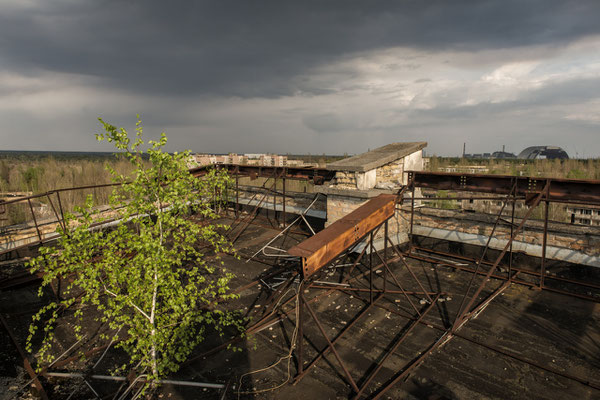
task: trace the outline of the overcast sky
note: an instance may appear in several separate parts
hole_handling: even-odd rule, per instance
[[[167,131],[170,151],[189,149],[195,152],[358,153],[395,141],[428,141],[428,154],[459,155],[464,141],[468,152],[492,152],[502,148],[517,153],[529,145],[559,145],[572,156],[600,158],[600,1],[503,0],[443,1],[282,1],[204,1],[0,0],[0,150],[49,150],[104,151],[112,149],[94,140],[98,117],[120,126],[133,127],[136,113],[141,115],[148,138]]]

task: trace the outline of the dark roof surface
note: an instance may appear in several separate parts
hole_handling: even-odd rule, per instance
[[[326,167],[328,170],[343,171],[354,171],[363,172],[371,170],[406,156],[422,149],[427,146],[427,142],[398,142],[383,146],[373,150],[354,156],[328,164]]]

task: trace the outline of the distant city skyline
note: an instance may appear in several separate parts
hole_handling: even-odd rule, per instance
[[[111,151],[110,145],[96,143],[93,134],[100,128],[97,117],[134,131],[136,113],[142,116],[148,139],[167,131],[169,151],[189,150],[199,153],[356,154],[393,142],[428,141],[427,155],[460,156],[466,141],[468,153],[491,153],[502,149],[517,154],[528,146],[559,145],[573,158],[600,158],[600,1],[511,0],[481,0],[413,2],[361,1],[300,2],[295,1],[165,2],[155,0],[120,2],[104,0],[89,2],[26,0],[0,0],[0,150]]]

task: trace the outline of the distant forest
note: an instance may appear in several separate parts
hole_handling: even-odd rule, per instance
[[[44,193],[52,190],[111,183],[111,175],[105,165],[109,165],[118,173],[127,176],[132,172],[131,164],[120,155],[109,153],[59,153],[27,152],[6,152],[0,152],[0,226],[10,225],[31,220],[31,214],[26,201],[2,206],[1,201],[10,201],[19,196]],[[83,205],[88,194],[93,194],[95,204],[108,204],[109,197],[112,192],[112,187],[68,191],[61,193],[61,205],[65,211],[72,211],[76,205]],[[39,197],[31,202],[38,219],[44,219],[52,216],[50,200],[46,197]]]
[[[0,155],[0,192],[4,193],[17,192],[30,192],[34,194],[40,193],[55,189],[110,183],[112,178],[106,168],[107,164],[112,166],[118,173],[128,175],[132,169],[127,161],[120,155],[112,153],[55,153],[33,152],[10,152],[2,151]]]

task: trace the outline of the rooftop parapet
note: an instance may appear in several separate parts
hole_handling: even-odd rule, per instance
[[[427,146],[427,142],[399,142],[392,143],[358,155],[331,163],[326,166],[327,170],[340,171],[345,171],[364,172],[375,169],[389,163],[407,156],[417,151],[421,150]]]

